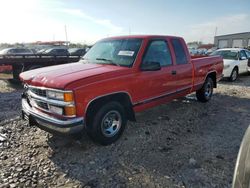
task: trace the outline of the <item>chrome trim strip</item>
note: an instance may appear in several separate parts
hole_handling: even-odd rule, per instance
[[[28,88],[40,89],[43,90],[49,90],[63,93],[70,93],[73,91],[69,90],[62,90],[50,88],[45,87],[41,87],[28,85],[27,84]]]
[[[141,101],[138,102],[133,104],[133,106],[135,106],[151,102],[151,101],[166,97],[170,95],[176,94],[182,92],[186,91],[184,90],[189,90],[193,87],[188,87],[186,88],[172,92],[167,93],[154,97],[152,97],[148,99]]]
[[[81,117],[65,120],[63,120],[57,119],[53,117],[39,111],[35,109],[30,107],[25,99],[22,99],[22,108],[25,112],[26,113],[34,116],[35,117],[39,118],[49,123],[64,125],[72,124],[80,122],[84,120],[84,119],[85,118]]]

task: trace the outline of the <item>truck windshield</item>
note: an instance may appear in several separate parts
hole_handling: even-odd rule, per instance
[[[134,62],[141,45],[142,41],[142,39],[110,39],[106,40],[103,40],[99,42],[98,42],[87,52],[83,58],[84,59],[88,60],[88,62],[98,64],[109,64],[121,66],[131,67],[132,66]]]
[[[212,56],[217,55],[222,56],[223,59],[238,60],[238,53],[237,51],[227,50],[224,50],[220,51],[216,51],[210,54],[210,56]]]

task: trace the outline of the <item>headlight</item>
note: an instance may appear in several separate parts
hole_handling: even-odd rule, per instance
[[[63,115],[63,108],[52,105],[50,105],[50,111],[53,113],[60,114],[58,115]]]
[[[50,105],[50,111],[53,113],[61,115],[70,116],[74,116],[76,115],[76,111],[75,106],[70,106],[60,107],[52,105]]]
[[[72,91],[48,90],[47,91],[47,98],[56,100],[60,100],[58,101],[58,105],[60,103],[58,106],[53,104],[50,104],[50,112],[57,114],[71,117],[76,115],[76,109],[74,103],[74,98],[73,93]],[[59,101],[63,101],[64,102],[59,102]],[[68,104],[69,103],[71,104]]]
[[[52,99],[63,100],[64,100],[64,93],[62,92],[60,92],[48,90],[47,93],[47,97]]]
[[[62,101],[69,102],[73,102],[74,99],[73,94],[72,92],[65,92],[61,91],[63,92],[59,91],[47,90],[47,97],[51,99],[61,100]]]

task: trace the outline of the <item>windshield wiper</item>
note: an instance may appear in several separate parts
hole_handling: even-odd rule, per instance
[[[116,63],[111,60],[104,58],[96,58],[96,60],[98,60],[108,62],[107,64],[112,64],[113,65],[120,66],[120,65]]]

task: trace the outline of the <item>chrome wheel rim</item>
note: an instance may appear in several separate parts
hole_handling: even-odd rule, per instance
[[[205,90],[205,95],[208,99],[211,95],[212,93],[212,85],[209,81],[206,85]]]
[[[111,111],[110,111],[104,116],[102,120],[101,127],[102,132],[105,137],[111,137],[117,134],[121,127],[122,121],[121,114],[117,111],[113,110]]]
[[[233,70],[232,75],[232,80],[236,80],[237,78],[237,71],[235,70]]]

